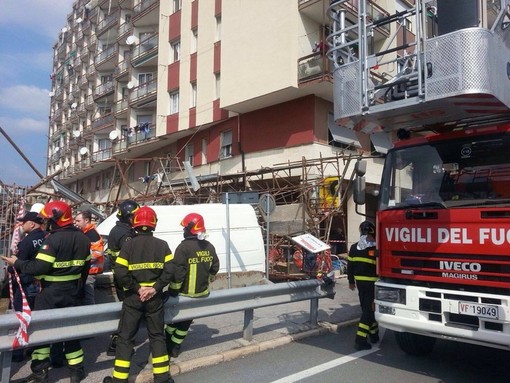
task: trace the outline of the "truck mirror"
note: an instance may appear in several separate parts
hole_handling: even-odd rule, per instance
[[[367,164],[365,160],[360,160],[358,159],[355,165],[355,173],[358,177],[362,177],[366,174],[366,170]]]
[[[359,205],[364,205],[365,203],[365,179],[362,177],[356,177],[354,181],[354,185],[353,198],[354,202]]]

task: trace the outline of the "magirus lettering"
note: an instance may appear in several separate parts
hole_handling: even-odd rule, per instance
[[[468,262],[446,261],[440,261],[439,268],[443,270],[461,271],[472,272],[480,272],[481,270],[481,264],[477,263]]]

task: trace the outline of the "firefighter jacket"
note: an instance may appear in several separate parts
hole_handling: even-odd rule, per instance
[[[14,266],[23,273],[33,275],[42,281],[44,287],[46,283],[75,281],[78,283],[80,280],[84,283],[88,275],[90,259],[90,240],[77,228],[72,225],[69,225],[51,232],[49,236],[43,242],[37,254],[33,260],[16,260]]]
[[[114,272],[115,278],[118,284],[126,291],[130,290],[135,293],[138,293],[139,288],[143,286],[152,286],[157,292],[161,293],[164,287],[169,284],[171,276],[171,262],[173,255],[166,241],[160,239],[153,236],[151,231],[147,233],[138,233],[137,236],[128,241],[123,245],[116,262]]]
[[[214,246],[206,240],[199,240],[196,238],[187,238],[180,243],[175,252],[175,256],[173,262],[175,266],[172,282],[170,282],[169,291],[179,291],[181,295],[192,297],[200,297],[209,295],[209,281],[211,276],[216,275],[219,270],[220,264]]]
[[[86,227],[82,229],[83,233],[88,237],[91,242],[90,250],[91,256],[89,275],[99,274],[103,272],[104,262],[104,254],[103,256],[104,248],[104,242],[102,238],[97,231],[94,224],[90,222]]]
[[[348,254],[348,260],[347,273],[349,284],[353,284],[357,281],[377,281],[378,279],[376,271],[376,267],[375,246],[371,246],[359,251],[357,247],[357,243],[352,245]]]
[[[111,230],[108,236],[108,249],[106,253],[110,256],[110,260],[112,263],[113,268],[115,260],[119,253],[121,248],[125,242],[136,236],[135,232],[132,228],[130,224],[121,221],[117,221],[115,225]]]

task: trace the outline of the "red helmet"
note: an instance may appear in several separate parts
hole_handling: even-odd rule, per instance
[[[42,218],[47,219],[54,222],[57,226],[62,227],[69,225],[73,223],[72,210],[68,204],[63,201],[52,201],[44,205],[39,214]]]
[[[200,233],[202,233],[206,231],[204,220],[204,219],[200,214],[196,213],[191,213],[187,215],[186,215],[181,222],[181,225],[189,230],[191,234],[196,235]]]
[[[157,216],[154,210],[147,206],[142,206],[134,212],[132,223],[132,228],[140,228],[145,231],[149,228],[153,230],[156,228],[157,220]]]

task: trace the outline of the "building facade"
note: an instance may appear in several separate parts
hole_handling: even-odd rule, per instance
[[[379,154],[384,151],[367,135],[351,132],[347,134],[335,130],[333,118],[333,101],[332,66],[326,55],[326,37],[330,33],[329,0],[89,0],[76,0],[54,47],[49,132],[47,173],[88,200],[103,205],[127,198],[149,198],[172,189],[170,203],[177,203],[179,187],[211,198],[211,189],[197,191],[190,187],[190,174],[205,182],[225,181],[214,193],[232,190],[268,190],[267,175],[265,186],[251,181],[249,174],[272,174],[268,169],[289,167],[310,160],[332,158],[342,165],[330,173],[324,169],[316,173],[321,177],[349,175],[342,167],[354,165],[344,159],[366,154]],[[370,1],[369,15],[380,17],[394,13],[400,7],[413,5],[406,1]],[[378,184],[382,160],[372,160],[367,182]],[[375,46],[385,44],[391,32],[382,27],[377,29],[372,41]],[[361,217],[355,215],[352,202],[347,202],[348,220],[355,228]],[[356,14],[357,1],[341,1],[351,18]],[[299,185],[303,182],[303,168],[288,177],[292,184]],[[375,210],[375,199],[368,209]]]

